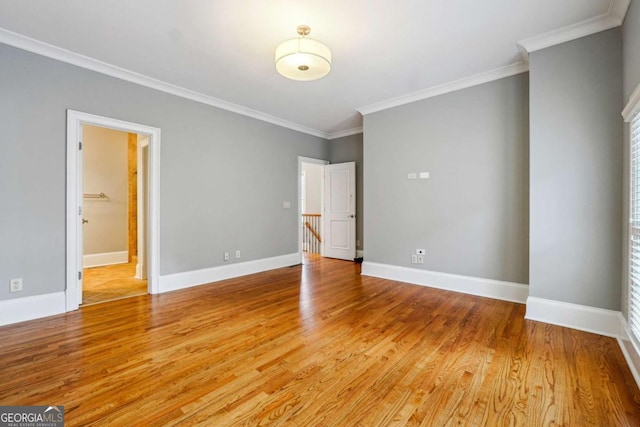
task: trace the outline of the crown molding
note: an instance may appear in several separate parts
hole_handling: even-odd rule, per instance
[[[542,49],[573,40],[613,28],[622,25],[630,4],[630,0],[611,0],[606,13],[590,19],[517,42],[517,46],[521,56],[521,62],[451,82],[436,86],[427,89],[377,103],[355,109],[364,115],[410,103],[503,78],[528,71],[529,54],[534,51]]]
[[[435,86],[416,92],[355,109],[363,115],[364,115],[411,103],[455,91],[486,83],[526,72],[528,71],[528,64],[523,61],[513,64],[443,84]]]
[[[329,133],[308,127],[274,116],[236,104],[162,81],[67,50],[15,33],[0,27],[0,43],[8,45],[43,56],[133,83],[173,95],[235,113],[296,131],[325,139],[329,138]]]
[[[363,133],[363,127],[358,127],[356,128],[348,129],[341,131],[332,132],[328,134],[327,139],[331,140],[349,136]]]
[[[623,22],[630,4],[630,0],[611,0],[608,10],[606,13],[584,21],[539,35],[516,42],[524,61],[528,63],[528,57],[529,53],[563,43],[587,36],[616,27],[621,26]]]
[[[255,110],[156,79],[82,55],[0,28],[0,42],[27,51],[126,81],[238,114],[310,135],[330,140],[363,132],[362,127],[333,132],[327,132],[312,128]],[[528,60],[531,52],[573,40],[622,25],[630,4],[630,0],[610,0],[610,5],[606,13],[591,19],[540,35],[519,41],[517,45],[522,58],[521,62],[492,70],[377,103],[355,109],[363,115],[410,103],[522,73],[528,71]]]
[[[621,23],[618,25],[622,25],[626,16],[631,0],[611,0],[608,14],[613,18],[619,21]]]

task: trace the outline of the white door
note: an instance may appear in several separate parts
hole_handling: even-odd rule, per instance
[[[356,225],[355,162],[343,163],[324,166],[324,189],[325,193],[324,200],[324,256],[334,258],[349,260],[354,260],[356,253]]]

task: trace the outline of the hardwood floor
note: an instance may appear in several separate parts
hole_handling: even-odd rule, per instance
[[[146,295],[84,307],[75,312],[0,328],[0,405],[64,405],[66,426],[106,425],[197,425],[214,426],[247,425],[318,426],[437,426],[458,425],[481,426],[636,426],[640,425],[640,393],[614,339],[523,319],[524,305],[359,276],[360,264],[314,257],[311,263],[160,295]]]
[[[129,263],[127,264],[119,264],[100,267],[87,268],[83,269],[83,304],[86,305],[105,302],[117,299],[140,295],[147,293],[147,280],[140,280],[135,278],[135,263]]]

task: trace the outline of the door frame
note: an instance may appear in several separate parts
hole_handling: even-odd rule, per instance
[[[142,280],[148,280],[147,255],[147,246],[146,248],[147,238],[148,206],[146,202],[148,201],[148,192],[149,140],[148,135],[143,135],[143,138],[138,138],[136,155],[137,171],[137,231],[137,258],[136,273],[135,277]]]
[[[296,223],[298,231],[298,246],[299,262],[302,263],[303,259],[302,232],[301,219],[302,211],[302,207],[300,202],[302,197],[302,186],[301,182],[302,166],[303,163],[314,164],[324,166],[329,164],[330,162],[326,160],[298,156],[297,188],[297,199],[298,213],[296,219]],[[321,190],[321,210],[324,211],[324,191]],[[321,243],[321,256],[323,253],[323,243]]]
[[[66,234],[66,287],[65,291],[66,305],[66,311],[72,311],[78,309],[80,302],[82,280],[78,277],[82,267],[80,250],[82,246],[82,229],[80,208],[82,204],[82,157],[79,153],[83,125],[89,125],[112,129],[130,133],[142,134],[149,137],[148,160],[149,171],[148,200],[149,211],[147,244],[148,256],[148,291],[153,294],[159,293],[159,254],[160,242],[159,238],[160,184],[160,150],[161,130],[154,127],[67,109],[67,143]]]

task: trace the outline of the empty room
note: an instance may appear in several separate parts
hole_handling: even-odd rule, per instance
[[[0,426],[40,421],[50,426],[126,425],[281,426],[640,426],[640,0],[405,1],[213,0],[196,1],[0,1]]]

